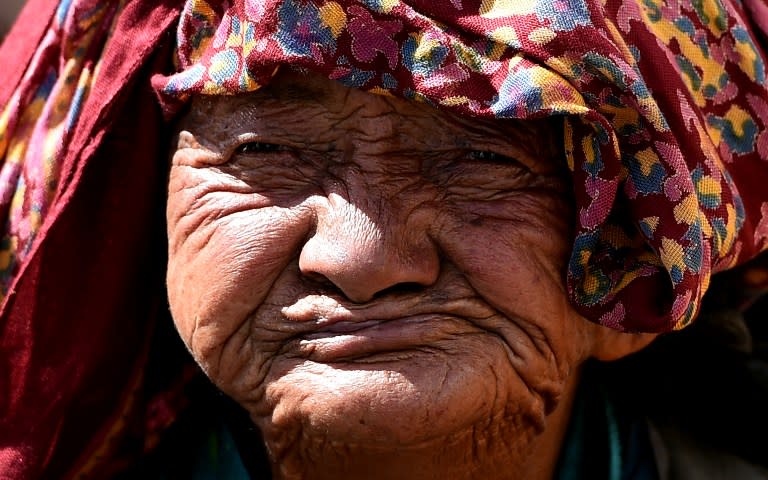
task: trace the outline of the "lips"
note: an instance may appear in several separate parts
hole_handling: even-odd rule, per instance
[[[320,331],[302,336],[295,344],[295,351],[301,356],[317,362],[336,362],[344,360],[357,360],[376,361],[408,358],[417,352],[421,353],[432,350],[443,341],[456,338],[456,334],[477,332],[478,328],[461,318],[449,316],[421,315],[383,321],[369,321],[356,324],[335,324],[333,328]],[[353,325],[359,327],[348,332],[334,330],[352,327]]]
[[[347,304],[332,297],[324,295],[308,295],[296,301],[293,305],[283,308],[281,312],[284,318],[290,322],[311,324],[324,329],[339,323],[345,323],[356,324],[373,320],[386,321],[411,315],[412,310],[418,302],[414,301],[399,301],[396,306],[389,302],[385,303],[381,302],[363,305]]]
[[[284,307],[281,312],[286,321],[306,325],[304,330],[292,343],[291,349],[300,356],[316,361],[326,362],[375,357],[396,352],[402,357],[407,351],[424,350],[428,346],[461,333],[476,333],[480,329],[467,318],[485,318],[492,314],[489,307],[478,302],[456,301],[439,304],[419,298],[400,299],[397,303],[384,301],[365,305],[345,304],[332,297],[320,295],[307,295],[288,307]]]
[[[373,321],[378,323],[426,315],[439,315],[462,317],[470,319],[483,319],[496,314],[495,310],[479,300],[462,298],[451,300],[441,299],[437,301],[431,297],[415,296],[398,298],[397,301],[383,300],[362,305],[344,302],[330,296],[322,295],[306,295],[291,305],[280,310],[285,321],[296,324],[304,324],[316,331],[349,331],[359,328],[354,326]]]

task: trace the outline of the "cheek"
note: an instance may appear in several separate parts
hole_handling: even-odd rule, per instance
[[[506,200],[463,205],[451,216],[445,231],[447,253],[451,255],[465,273],[482,286],[481,291],[515,288],[515,297],[523,294],[537,292],[544,295],[561,295],[564,291],[565,268],[570,248],[570,209],[558,195],[541,192],[517,194]]]
[[[539,339],[547,344],[545,348],[558,355],[581,356],[576,343],[568,340],[581,335],[578,331],[585,322],[570,306],[565,288],[565,271],[570,249],[570,208],[564,200],[553,194],[517,194],[514,199],[463,208],[462,212],[472,212],[453,216],[445,230],[443,250],[464,274],[467,280],[483,299],[492,305],[524,331],[527,337]]]
[[[198,177],[189,169],[173,168],[169,185],[168,214],[169,260],[167,279],[170,306],[177,328],[195,357],[204,366],[216,357],[223,344],[239,330],[247,328],[247,321],[256,308],[262,303],[275,279],[296,254],[297,247],[307,234],[310,217],[301,206],[286,208],[264,205],[263,199],[257,195],[233,193],[217,186],[215,181]]]

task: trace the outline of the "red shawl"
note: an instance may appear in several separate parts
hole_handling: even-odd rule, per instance
[[[119,468],[113,454],[118,450],[141,454],[145,444],[130,445],[131,435],[146,439],[147,429],[163,424],[163,402],[153,404],[160,412],[148,412],[149,394],[142,387],[144,366],[156,321],[167,310],[164,287],[165,251],[163,226],[167,145],[167,129],[148,79],[155,73],[168,73],[173,43],[172,30],[184,2],[161,0],[150,2],[128,1],[101,56],[101,72],[84,105],[63,160],[59,184],[54,201],[0,312],[0,477],[17,479],[34,478],[67,478],[83,472],[106,476],[107,468]],[[15,90],[54,15],[58,0],[31,0],[0,50],[5,70],[0,87],[0,104],[4,107]]]

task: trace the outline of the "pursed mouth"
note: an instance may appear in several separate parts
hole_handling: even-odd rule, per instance
[[[356,322],[341,321],[332,323],[323,324],[313,331],[302,335],[302,338],[309,339],[330,337],[342,334],[352,334],[366,330],[371,331],[381,330],[386,327],[391,323],[395,323],[403,325],[417,324],[425,324],[446,319],[446,315],[438,314],[422,314],[418,315],[409,315],[398,318],[382,319],[373,319]]]
[[[318,329],[304,336],[307,338],[320,335],[327,335],[352,333],[379,325],[386,322],[392,321],[392,319],[380,320],[382,319],[375,319],[356,322],[342,321],[320,324]]]
[[[380,359],[384,355],[395,353],[407,356],[407,352],[433,350],[439,343],[463,333],[478,333],[479,329],[464,319],[450,315],[423,314],[384,320],[370,320],[359,322],[337,322],[306,333],[296,338],[290,348],[301,357],[323,363],[365,359],[369,360]]]
[[[413,297],[395,302],[383,301],[363,305],[347,304],[333,297],[321,295],[308,295],[281,309],[283,320],[295,326],[303,325],[303,335],[351,333],[384,325],[394,321],[412,323],[425,322],[442,318],[467,319],[479,319],[488,318],[497,314],[492,308],[483,302],[474,300],[470,301],[463,299],[445,301],[440,303]]]
[[[333,296],[312,294],[301,297],[289,306],[281,308],[283,326],[289,325],[293,333],[291,340],[284,344],[284,352],[292,356],[323,363],[346,362],[376,362],[409,358],[416,354],[439,351],[445,345],[469,334],[490,333],[483,325],[488,318],[497,318],[499,313],[485,302],[475,297],[463,297],[451,298],[417,295],[392,299],[383,298],[366,304],[354,304]]]

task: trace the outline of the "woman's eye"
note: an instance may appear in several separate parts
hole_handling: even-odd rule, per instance
[[[239,146],[236,150],[236,154],[247,154],[268,153],[280,151],[284,148],[280,145],[275,144],[260,142],[248,142]]]
[[[515,159],[498,153],[490,151],[485,151],[477,150],[469,152],[469,158],[473,160],[488,162],[501,163],[513,163],[517,161]]]

